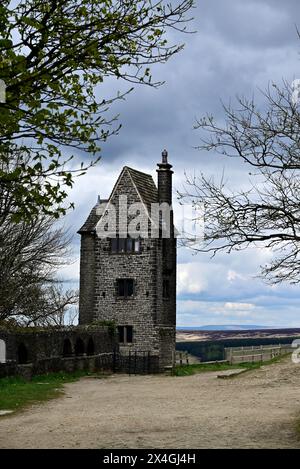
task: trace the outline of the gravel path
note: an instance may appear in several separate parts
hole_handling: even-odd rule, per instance
[[[300,365],[292,364],[289,358],[282,362],[240,375],[232,379],[218,379],[215,372],[204,373],[187,377],[114,375],[104,379],[85,378],[78,382],[65,385],[65,396],[40,405],[34,406],[21,413],[12,416],[0,418],[0,448],[232,448],[300,448],[300,443],[295,432],[295,421],[300,415]]]

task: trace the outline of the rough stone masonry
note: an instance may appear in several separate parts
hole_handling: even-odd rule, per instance
[[[169,235],[165,237],[163,229],[164,223],[163,214],[159,219],[158,236],[152,237],[151,226],[151,209],[153,204],[172,205],[172,165],[168,163],[167,151],[163,151],[162,160],[157,166],[158,183],[156,188],[152,176],[126,166],[122,170],[108,200],[99,200],[78,232],[81,236],[79,324],[83,325],[103,321],[114,321],[118,329],[118,337],[120,350],[123,354],[148,352],[159,357],[159,368],[162,369],[172,363],[172,355],[175,348],[176,313],[176,239],[174,235],[173,214],[172,208],[170,212],[171,222]],[[138,203],[142,206],[142,212],[138,214],[143,226],[147,226],[147,232],[141,230],[140,235],[133,238],[121,232],[119,217],[119,206],[120,198],[125,196],[129,206]],[[111,205],[116,209],[117,221],[115,235],[99,236],[98,226],[106,227]],[[127,226],[134,217],[129,211],[126,215]]]

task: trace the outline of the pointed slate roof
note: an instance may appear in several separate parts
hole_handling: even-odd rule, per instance
[[[80,234],[93,232],[103,213],[107,204],[111,199],[120,180],[125,171],[129,171],[128,172],[135,187],[150,216],[151,203],[158,202],[158,191],[156,186],[151,175],[142,172],[132,168],[125,166],[122,170],[108,200],[104,200],[98,201],[96,205],[92,209],[87,219],[83,225],[78,232]]]
[[[158,202],[158,191],[156,186],[151,175],[147,174],[126,166],[125,168],[128,170],[131,177],[141,198],[147,209],[150,215],[151,203]]]
[[[107,199],[99,201],[99,198],[97,204],[93,207],[85,222],[78,232],[79,234],[86,233],[90,233],[94,231],[96,226],[98,222],[101,217],[102,213],[105,208],[108,201]]]

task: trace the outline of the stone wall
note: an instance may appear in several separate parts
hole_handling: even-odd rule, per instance
[[[7,376],[21,376],[29,380],[33,375],[37,375],[60,371],[71,372],[78,370],[83,370],[93,372],[101,370],[107,370],[112,372],[141,373],[155,373],[160,371],[159,359],[158,354],[144,354],[140,352],[131,357],[126,353],[120,352],[116,336],[111,327],[87,326],[80,326],[53,330],[27,331],[14,331],[0,330],[0,340],[4,340],[6,347],[6,363],[0,363],[0,378]],[[20,359],[20,347],[25,348],[26,352],[26,360]],[[68,342],[70,350],[64,346]],[[93,350],[90,346],[92,340]]]
[[[26,371],[26,367],[30,368],[30,374],[36,374],[45,373],[49,371],[73,371],[77,369],[111,368],[112,359],[112,355],[118,351],[118,345],[116,336],[110,328],[106,326],[101,327],[91,326],[79,326],[55,329],[33,330],[29,329],[9,330],[0,330],[0,339],[5,342],[6,350],[6,363],[0,364],[2,376],[6,374],[22,374],[22,368]]]

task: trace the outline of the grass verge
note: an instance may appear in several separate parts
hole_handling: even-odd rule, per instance
[[[99,374],[91,373],[84,371],[78,371],[71,373],[60,372],[58,373],[50,373],[46,375],[34,376],[31,381],[27,381],[19,377],[9,377],[0,379],[0,410],[9,410],[16,411],[34,403],[44,401],[58,397],[63,394],[63,387],[65,383],[77,381],[79,379],[84,376],[100,376]]]
[[[247,363],[243,363],[232,365],[228,363],[211,363],[207,364],[203,363],[187,365],[177,365],[172,372],[172,376],[188,376],[203,372],[215,371],[219,371],[239,369],[252,370],[260,368],[262,366],[269,365],[278,362],[287,357],[291,353],[289,353],[274,358],[268,361],[262,362]]]

